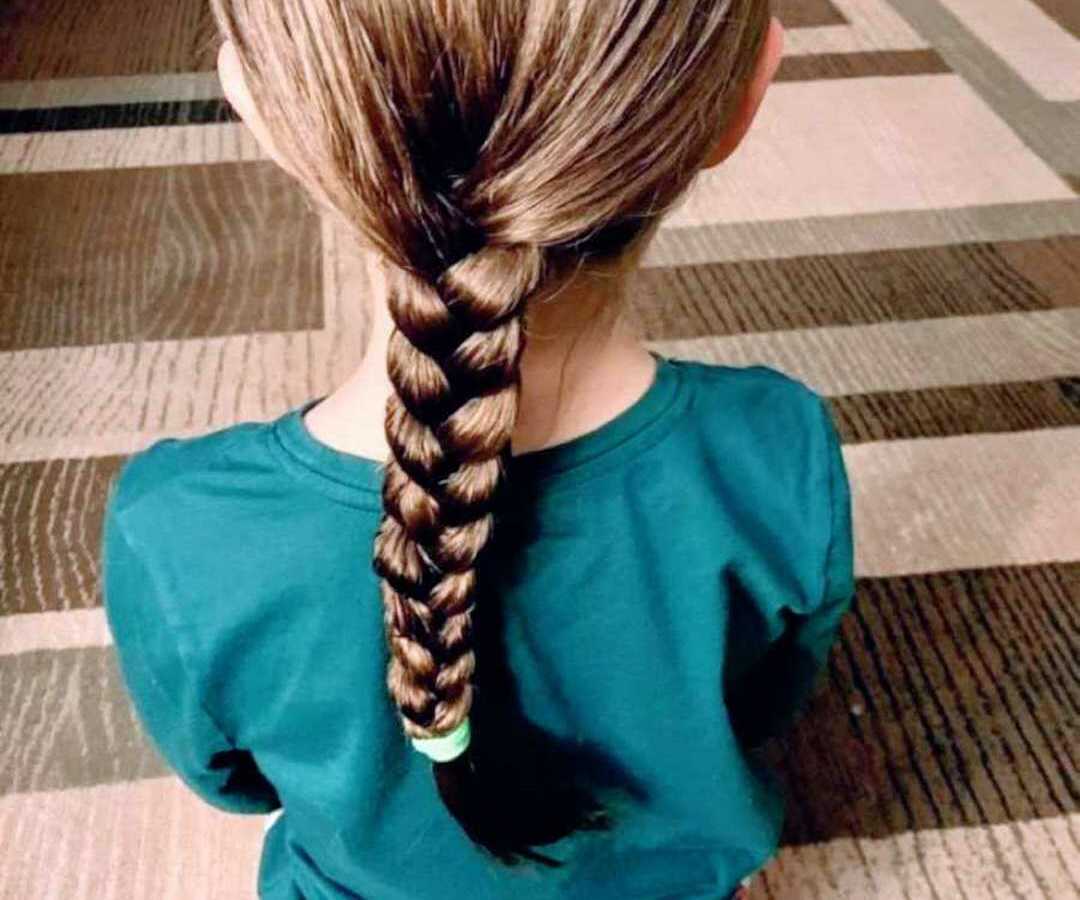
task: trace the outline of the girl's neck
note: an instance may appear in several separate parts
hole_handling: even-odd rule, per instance
[[[612,324],[573,323],[574,308],[594,308],[597,304],[581,298],[561,296],[558,303],[531,309],[527,329],[528,337],[521,364],[522,389],[517,422],[511,443],[513,454],[523,453],[566,442],[606,423],[633,404],[650,386],[655,374],[655,359],[618,316]],[[364,358],[354,373],[303,418],[313,437],[337,450],[383,461],[389,454],[383,430],[385,406],[391,387],[386,371],[386,348],[393,325],[384,302],[375,300],[370,335]]]

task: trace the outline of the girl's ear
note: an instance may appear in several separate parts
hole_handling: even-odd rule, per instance
[[[745,86],[743,95],[713,150],[701,168],[710,168],[726,160],[740,144],[751,126],[767,90],[779,66],[783,50],[784,30],[778,19],[773,16],[753,70]]]
[[[219,49],[217,61],[218,74],[225,97],[250,131],[265,154],[287,171],[292,173],[292,169],[275,147],[265,123],[255,106],[246,81],[235,46],[231,41],[225,40]]]

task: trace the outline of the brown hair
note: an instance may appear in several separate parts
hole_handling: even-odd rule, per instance
[[[527,305],[553,296],[581,270],[598,270],[641,246],[661,217],[682,195],[711,150],[767,29],[768,0],[213,0],[219,26],[234,43],[254,101],[278,148],[313,197],[334,211],[384,258],[389,278],[388,308],[395,325],[386,359],[392,386],[384,427],[392,453],[385,470],[382,519],[374,545],[374,566],[381,580],[390,657],[387,683],[406,734],[417,739],[445,735],[467,718],[473,699],[474,658],[472,624],[479,562],[493,532],[517,408]],[[552,820],[532,809],[500,809],[499,791],[484,783],[485,770],[475,764],[476,735],[463,757],[433,765],[439,794],[472,839],[508,863],[529,850]],[[603,826],[593,815],[565,814],[560,831]]]

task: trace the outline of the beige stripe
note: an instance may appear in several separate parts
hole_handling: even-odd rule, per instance
[[[1072,837],[1080,828],[1080,814],[994,826],[907,833],[883,839],[837,839],[826,844],[783,848],[765,874],[773,898],[821,897],[842,900],[895,900],[936,896],[949,900],[960,896],[980,900],[1021,896],[1025,898],[1073,896],[1080,881],[1080,856],[1058,852],[1073,845]],[[759,883],[750,894],[756,900],[770,896]]]
[[[81,647],[112,645],[112,638],[103,609],[98,607],[93,609],[83,609],[15,615],[0,617],[0,656],[43,650],[60,650]]]
[[[830,327],[651,342],[649,346],[674,357],[738,365],[765,363],[795,376],[827,396],[957,385],[1035,380],[1076,375],[1080,356],[1080,307],[1055,310]]]
[[[0,352],[0,383],[7,389],[0,415],[0,462],[131,453],[164,436],[195,435],[242,420],[266,420],[309,397],[328,391],[347,378],[362,357],[367,325],[364,299],[370,292],[364,258],[350,249],[326,219],[322,225],[325,330],[238,335],[201,339],[154,341]]]
[[[774,259],[883,250],[894,250],[989,241],[1007,241],[1080,234],[1080,200],[1072,199],[1043,202],[880,213],[840,217],[821,217],[775,221],[731,223],[691,228],[661,227],[641,258],[643,267]]]
[[[213,808],[196,797],[179,779],[170,776],[131,783],[0,797],[0,834],[4,835],[3,877],[0,881],[0,899],[5,900],[173,900],[255,897],[264,816],[235,816]]]
[[[8,387],[0,419],[0,463],[133,452],[161,437],[198,434],[244,420],[267,420],[310,397],[324,393],[346,379],[362,355],[364,322],[336,315],[330,305],[326,319],[343,323],[326,332],[300,332],[0,353],[0,382]],[[827,396],[954,385],[1033,380],[1075,375],[1080,352],[1080,307],[1057,310],[758,333],[649,343],[669,356],[738,365],[765,363],[796,376]],[[332,271],[324,275],[332,298],[337,275]],[[358,285],[351,274],[343,283]],[[349,296],[363,297],[359,286]]]
[[[1027,0],[988,3],[984,0],[940,0],[965,26],[996,53],[1033,89],[1047,100],[1056,101],[1080,100],[1080,42],[1036,4]]]
[[[1062,173],[1080,173],[1080,143],[1075,139],[1080,130],[1080,103],[1056,103],[1043,99],[995,52],[937,0],[890,0],[891,4],[921,33],[933,36],[935,46],[954,71],[961,75],[1012,129],[1051,167]],[[1064,0],[1073,4],[1077,0]]]
[[[19,109],[106,104],[116,104],[221,98],[223,94],[216,71],[157,75],[103,76],[99,77],[0,82],[0,108]]]
[[[930,45],[882,0],[832,0],[833,4],[849,23],[848,25],[833,25],[787,30],[785,42],[785,55],[798,55],[886,50],[924,49]]]
[[[1080,560],[1080,426],[1010,433],[970,435],[859,444],[843,448],[852,483],[853,517],[858,521],[856,548],[858,572],[873,576],[1061,560]]]
[[[237,123],[29,133],[0,136],[0,174],[148,166],[164,166],[253,160],[265,157],[244,125]]]
[[[0,462],[130,453],[161,437],[197,434],[245,420],[268,420],[305,399],[327,392],[348,377],[362,354],[362,322],[324,331],[22,351],[0,354],[0,382],[8,387],[0,417]],[[1057,310],[771,332],[653,342],[649,345],[670,356],[736,365],[764,363],[794,375],[827,396],[954,385],[1033,380],[1075,375],[1080,352],[1080,307]]]
[[[0,461],[33,458],[51,446],[54,453],[62,448],[56,439],[64,435],[79,441],[114,453],[124,445],[118,435],[142,436],[208,428],[243,419],[264,419],[329,386],[332,380],[327,364],[329,332],[274,333],[191,340],[152,341],[135,344],[105,344],[91,347],[18,351],[0,356],[0,378],[9,386],[10,398],[5,408]]]
[[[670,227],[905,210],[972,206],[1038,200],[1076,198],[1069,185],[1034,154],[958,75],[941,74],[886,78],[847,79],[819,82],[786,82],[774,86],[745,145],[725,165],[703,171],[683,203],[665,221]]]
[[[15,438],[6,444],[0,440],[0,463],[11,463],[63,458],[80,459],[111,455],[126,455],[142,449],[164,437],[197,437],[231,422],[224,416],[220,416],[207,425],[167,427],[162,429],[108,431],[97,434],[87,431],[66,437],[59,435],[40,436],[31,434]],[[277,413],[260,413],[261,405],[256,403],[250,412],[239,414],[230,421],[270,419]],[[72,422],[70,427],[79,427],[79,422]],[[288,408],[283,402],[280,409]]]

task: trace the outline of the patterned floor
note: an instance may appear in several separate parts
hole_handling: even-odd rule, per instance
[[[660,233],[634,283],[630,310],[655,348],[675,356],[740,364],[762,361],[797,376],[834,400],[853,488],[859,592],[821,698],[786,747],[774,749],[791,786],[791,815],[781,856],[754,888],[756,898],[1060,898],[1080,895],[1080,91],[1080,4],[1073,0],[782,0],[788,54],[750,144],[727,166],[706,174]],[[105,487],[125,455],[164,435],[196,434],[242,420],[269,419],[344,379],[362,348],[365,268],[268,163],[223,106],[211,68],[215,39],[202,0],[162,3],[8,0],[0,9],[0,844],[0,896],[6,900],[250,898],[264,823],[206,808],[164,769],[138,728],[121,688],[98,595],[96,558]]]

